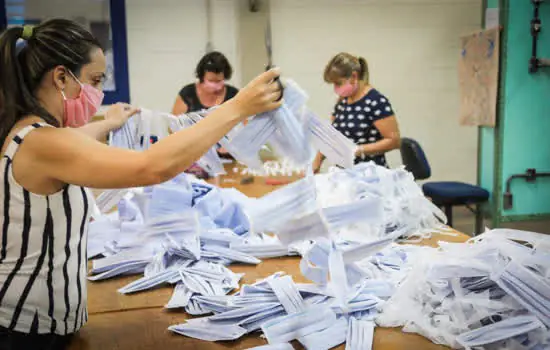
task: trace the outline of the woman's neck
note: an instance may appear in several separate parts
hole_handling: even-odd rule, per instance
[[[41,91],[39,90],[36,95],[36,97],[42,107],[52,116],[58,121],[59,125],[63,126],[63,120],[64,108],[63,98],[60,92],[54,91]],[[55,99],[60,99],[60,101]]]
[[[347,104],[351,104],[356,102],[365,96],[372,88],[369,84],[363,82],[359,82],[359,86],[357,90],[354,94],[347,98]]]

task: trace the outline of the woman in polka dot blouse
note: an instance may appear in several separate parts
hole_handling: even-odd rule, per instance
[[[348,53],[340,53],[331,59],[325,69],[324,80],[328,83],[334,85],[334,90],[339,97],[339,100],[335,107],[331,118],[333,126],[351,140],[358,146],[355,155],[355,163],[373,161],[380,166],[387,166],[385,153],[400,147],[400,137],[398,125],[391,105],[388,99],[372,86],[369,83],[368,65],[364,58],[354,56]],[[318,154],[314,163],[314,170],[318,172],[324,158],[322,154]]]

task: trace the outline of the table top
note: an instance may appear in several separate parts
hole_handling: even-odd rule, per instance
[[[141,276],[131,276],[96,282],[88,282],[88,302],[89,318],[88,322],[75,337],[69,350],[89,350],[94,349],[109,350],[176,349],[247,349],[251,347],[268,344],[258,333],[250,334],[237,341],[227,342],[207,342],[174,334],[166,329],[172,325],[182,323],[190,316],[183,311],[168,311],[162,308],[172,296],[173,288],[169,286],[130,295],[122,295],[116,290]],[[307,282],[299,271],[299,256],[268,259],[264,259],[259,265],[232,264],[230,267],[234,272],[245,273],[241,282],[249,284],[281,270],[291,275],[297,283]],[[419,335],[406,333],[397,328],[383,328],[377,327],[375,331],[373,349],[378,350],[408,349],[413,350],[449,349],[433,343]],[[253,183],[245,185],[240,184],[241,175],[232,172],[218,179],[221,187],[234,187],[250,196],[261,196],[280,186],[267,185],[263,177],[255,177]],[[431,238],[419,243],[423,245],[436,246],[438,241],[465,242],[469,237],[457,231],[456,235],[434,234]],[[298,342],[292,342],[296,349],[303,349]],[[343,345],[336,349],[345,349]],[[293,176],[289,180],[297,178]]]

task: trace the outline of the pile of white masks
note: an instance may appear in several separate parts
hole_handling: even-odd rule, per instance
[[[385,327],[403,327],[403,331],[421,334],[434,342],[455,348],[514,349],[550,349],[550,241],[550,237],[529,232],[497,229],[476,237],[463,244],[440,242],[440,248],[426,250],[412,267],[396,292],[381,308],[381,313],[376,320],[379,325]]]
[[[345,342],[348,349],[370,349],[375,326],[392,327],[402,326],[404,331],[419,333],[433,341],[456,348],[521,349],[537,350],[549,348],[550,304],[550,243],[546,237],[531,233],[503,230],[490,231],[463,244],[440,243],[440,249],[398,244],[394,241],[415,242],[430,237],[432,233],[455,234],[444,227],[445,215],[425,198],[411,174],[402,169],[390,170],[368,162],[353,167],[353,148],[332,131],[332,127],[311,114],[304,105],[308,97],[292,82],[286,90],[285,103],[280,109],[252,119],[247,126],[239,125],[218,142],[238,160],[255,169],[263,167],[257,152],[267,143],[297,169],[309,166],[316,151],[320,149],[335,163],[347,169],[333,169],[327,174],[307,177],[258,199],[249,198],[235,190],[222,190],[184,174],[167,183],[146,188],[106,191],[98,200],[99,209],[90,228],[89,256],[101,254],[105,257],[94,262],[91,279],[103,279],[128,274],[144,274],[141,278],[120,289],[120,293],[133,293],[166,284],[175,285],[174,293],[166,308],[183,308],[191,315],[209,315],[170,327],[175,333],[210,341],[237,339],[245,334],[261,330],[273,349],[291,349],[290,341],[297,340],[308,349],[327,349]],[[259,264],[261,259],[290,254],[301,254],[300,271],[313,284],[295,284],[291,277],[278,273],[230,295],[238,287],[241,276],[226,267],[232,262]],[[144,111],[111,136],[111,145],[135,149],[147,149],[138,137],[148,135],[159,114]],[[194,125],[206,114],[187,114],[177,118],[168,116],[174,131]],[[211,172],[219,174],[222,168],[214,148],[199,161]],[[118,212],[106,215],[117,204]]]
[[[435,210],[419,193],[410,175],[401,170],[388,170],[368,163],[349,170],[333,170],[329,174],[306,178],[258,199],[249,198],[234,189],[219,189],[185,174],[167,183],[143,189],[124,190],[116,213],[101,216],[90,227],[90,256],[100,253],[107,257],[94,262],[93,279],[111,278],[118,275],[144,273],[143,277],[122,288],[121,293],[132,293],[168,283],[175,285],[174,293],[166,308],[183,308],[192,315],[214,315],[169,328],[174,332],[206,340],[223,340],[234,339],[251,332],[262,330],[270,343],[279,345],[296,339],[309,349],[325,348],[319,344],[336,345],[345,341],[362,349],[369,349],[375,325],[389,327],[404,326],[404,331],[420,333],[435,342],[458,348],[483,346],[487,348],[544,349],[547,343],[550,308],[550,242],[545,236],[521,232],[497,230],[488,232],[464,244],[441,243],[440,249],[394,244],[395,240],[420,231],[434,231],[440,226]],[[315,284],[295,284],[280,273],[252,286],[243,286],[237,295],[227,295],[237,288],[241,275],[232,272],[225,266],[233,261],[257,264],[259,259],[291,254],[301,254],[300,268],[304,276]],[[259,221],[273,236],[254,228]],[[417,203],[413,208],[403,203]]]
[[[185,173],[166,183],[146,188],[105,192],[101,203],[114,203],[119,196],[118,212],[99,215],[91,225],[89,239],[89,256],[103,254],[105,258],[94,261],[91,279],[97,280],[129,274],[144,274],[141,278],[119,289],[122,294],[134,293],[167,284],[175,285],[173,296],[166,304],[166,308],[184,308],[190,315],[204,315],[214,313],[214,316],[171,327],[174,332],[207,340],[229,340],[262,329],[270,342],[276,344],[296,339],[310,349],[317,349],[320,345],[347,342],[353,348],[362,349],[370,347],[377,309],[392,295],[401,277],[384,279],[388,270],[404,273],[409,253],[423,248],[404,248],[391,243],[405,232],[413,232],[427,222],[439,223],[418,214],[416,223],[409,219],[402,225],[412,225],[405,231],[381,230],[395,224],[384,220],[398,215],[395,208],[385,215],[387,197],[380,189],[401,195],[404,200],[419,193],[409,190],[411,177],[397,175],[403,170],[390,171],[369,163],[350,170],[334,170],[329,174],[306,178],[279,189],[259,199],[249,198],[234,189],[219,189]],[[236,296],[227,295],[237,288],[242,275],[233,273],[226,266],[232,262],[259,263],[259,259],[294,254],[303,255],[300,267],[304,276],[315,283],[296,286],[285,277],[281,287],[260,298],[255,287],[243,287]],[[388,182],[374,193],[371,186],[355,186],[355,192],[346,191],[344,198],[330,202],[327,198],[338,195],[333,187],[325,185],[339,179],[346,189],[345,181],[358,183],[372,181],[377,177],[390,176],[393,182],[379,178],[378,182]],[[279,332],[290,324],[301,329],[291,335]],[[321,312],[324,322],[312,328],[308,326]],[[358,239],[362,228],[371,234]],[[326,320],[335,320],[334,326],[326,327]],[[375,264],[363,258],[375,256]],[[355,236],[344,235],[354,229]],[[294,291],[300,289],[300,298]],[[101,207],[103,213],[108,207]]]
[[[429,238],[433,232],[454,234],[441,224],[446,222],[445,214],[425,197],[411,174],[403,169],[390,170],[371,163],[361,163],[350,169],[342,169],[332,168],[328,174],[307,177],[250,202],[244,209],[250,219],[251,229],[257,232],[269,232],[277,234],[284,244],[287,238],[296,241],[309,240],[308,232],[328,238],[338,241],[359,242],[368,242],[388,237],[406,239],[410,242]]]
[[[248,333],[261,330],[273,349],[292,349],[290,341],[297,340],[307,349],[328,349],[345,342],[348,349],[371,349],[374,327],[403,327],[403,331],[418,333],[435,342],[459,349],[520,349],[541,350],[550,348],[550,333],[548,329],[550,318],[550,241],[546,236],[521,231],[493,230],[464,243],[440,243],[440,248],[402,245],[381,241],[353,246],[320,239],[305,250],[300,266],[308,279],[315,280],[315,284],[295,284],[289,276],[279,273],[251,285],[244,285],[236,295],[202,299],[201,306],[212,315],[170,327],[171,331],[187,336],[210,341],[237,339]]]
[[[109,200],[99,202],[113,202],[113,198],[121,197],[117,211],[109,214],[98,214],[90,225],[88,248],[88,257],[103,255],[101,259],[94,260],[90,280],[99,280],[132,274],[143,274],[143,277],[120,289],[121,293],[134,293],[167,284],[175,284],[174,300],[168,303],[168,307],[185,307],[189,314],[202,314],[194,299],[199,296],[225,295],[236,288],[242,275],[235,274],[225,266],[233,262],[256,264],[261,263],[257,256],[264,257],[289,255],[288,249],[280,244],[276,238],[261,234],[250,236],[248,219],[242,208],[244,203],[250,199],[234,189],[220,189],[185,173],[168,182],[150,187],[106,192]],[[107,210],[102,206],[101,211]]]

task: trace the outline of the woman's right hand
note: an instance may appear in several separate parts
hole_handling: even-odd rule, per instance
[[[281,100],[277,101],[282,93],[276,80],[274,79],[280,76],[280,71],[278,68],[274,68],[259,75],[238,92],[238,94],[234,97],[233,102],[238,110],[240,115],[243,119],[260,113],[272,110],[282,105],[283,101]]]
[[[131,105],[123,103],[115,103],[109,107],[105,113],[104,119],[112,124],[112,130],[118,129],[124,125],[130,117],[139,112],[139,108],[133,107]]]

